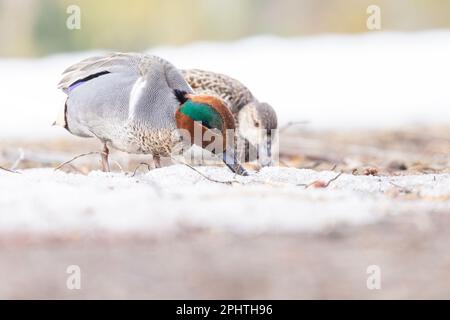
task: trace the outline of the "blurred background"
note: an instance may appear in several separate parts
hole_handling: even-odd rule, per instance
[[[145,50],[152,46],[171,45],[180,45],[200,40],[229,41],[260,34],[268,34],[286,37],[310,35],[325,33],[354,33],[367,32],[366,23],[366,8],[374,3],[382,8],[382,30],[387,31],[411,31],[450,28],[450,2],[445,0],[322,0],[190,0],[183,1],[165,0],[140,0],[111,2],[107,0],[92,1],[86,0],[0,0],[0,56],[39,56],[60,52],[100,49],[128,51],[136,51]],[[82,29],[74,32],[64,27],[66,22],[66,10],[69,5],[78,5],[82,10]]]
[[[449,175],[450,171],[450,0],[101,0],[0,0],[0,168],[0,200],[0,291],[0,298],[304,298],[450,298],[450,213]],[[204,184],[202,178],[181,165],[149,171],[138,164],[150,158],[111,151],[112,174],[101,173],[97,155],[82,157],[56,172],[52,169],[77,155],[100,150],[97,140],[79,138],[52,124],[67,97],[56,87],[63,70],[82,59],[111,51],[137,51],[159,55],[180,68],[199,68],[228,74],[246,84],[259,100],[269,102],[278,114],[280,129],[280,165],[253,175],[265,180],[259,185]],[[66,288],[66,266],[72,264],[82,265],[85,290],[71,291]],[[366,268],[373,263],[383,266],[383,291],[366,289]],[[319,177],[339,177],[338,172],[346,173],[329,187],[319,189],[298,187]],[[376,4],[381,10],[381,30],[369,30],[367,8]],[[81,9],[81,28],[72,30],[66,26],[72,4]],[[271,178],[280,179],[282,184],[271,184]]]

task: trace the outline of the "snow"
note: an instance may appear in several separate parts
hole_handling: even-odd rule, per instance
[[[450,206],[450,174],[386,177],[342,175],[326,188],[306,188],[300,185],[319,180],[327,181],[336,176],[336,172],[319,172],[303,169],[270,167],[253,173],[248,177],[235,177],[227,168],[215,167],[197,167],[204,175],[222,181],[235,181],[230,185],[209,181],[198,173],[183,165],[175,165],[132,176],[121,173],[106,173],[95,171],[88,175],[70,174],[50,169],[34,169],[24,170],[19,174],[0,172],[0,233],[19,232],[57,235],[86,234],[97,231],[106,232],[141,234],[149,236],[175,235],[186,230],[198,229],[225,232],[252,234],[270,233],[274,234],[330,230],[343,225],[358,225],[372,223],[395,214],[410,213],[420,214],[447,211]],[[410,198],[402,194],[403,187],[418,197]]]
[[[149,52],[164,57],[180,68],[200,68],[226,73],[240,80],[250,88],[259,99],[271,103],[278,112],[281,123],[294,120],[309,120],[311,128],[389,127],[420,123],[450,123],[448,84],[450,46],[450,31],[430,31],[413,33],[372,33],[357,35],[327,35],[312,37],[286,39],[268,36],[262,36],[229,43],[196,43],[180,47],[168,47],[152,48]],[[68,65],[101,52],[81,52],[56,55],[38,59],[0,59],[0,85],[1,89],[0,106],[0,137],[31,138],[54,137],[64,137],[66,133],[51,126],[65,96],[55,88],[61,73]]]
[[[327,188],[301,187],[316,180],[327,181],[336,176],[336,172],[320,172],[290,168],[266,168],[248,177],[234,177],[227,168],[203,167],[197,168],[212,178],[225,181],[238,180],[230,185],[212,182],[185,166],[175,165],[132,177],[122,173],[104,173],[95,171],[86,176],[55,171],[51,169],[29,169],[17,174],[0,171],[0,233],[17,232],[31,232],[60,235],[98,231],[152,235],[175,234],[187,229],[205,229],[219,232],[252,233],[279,233],[324,231],[343,225],[357,225],[371,223],[395,214],[448,212],[450,203],[450,174],[388,177],[342,175]],[[309,121],[309,128],[343,130],[366,127],[383,128],[419,124],[450,124],[448,83],[450,47],[450,30],[411,33],[375,33],[355,35],[329,35],[286,39],[269,36],[263,36],[226,43],[196,43],[180,47],[159,47],[147,51],[165,58],[180,68],[200,68],[229,74],[246,84],[258,98],[273,105],[282,124],[288,121]],[[102,53],[98,51],[63,54],[34,59],[0,59],[0,141],[16,138],[25,141],[69,137],[63,129],[51,126],[65,97],[56,87],[61,73],[66,67],[84,58]]]

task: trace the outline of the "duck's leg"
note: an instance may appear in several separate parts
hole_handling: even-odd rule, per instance
[[[160,155],[153,155],[153,160],[155,167],[155,168],[159,168],[163,167],[161,165],[161,160]]]
[[[106,142],[104,142],[103,147],[103,149],[101,153],[102,166],[102,170],[105,172],[110,172],[110,168],[108,160],[109,152],[109,150],[107,146]]]

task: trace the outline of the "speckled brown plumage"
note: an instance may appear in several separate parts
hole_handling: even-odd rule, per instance
[[[218,73],[197,69],[189,69],[185,70],[180,70],[182,75],[186,81],[197,94],[203,94],[212,95],[221,98],[226,104],[233,114],[238,134],[236,138],[241,141],[245,142],[243,146],[238,148],[238,152],[248,161],[254,160],[258,157],[263,160],[259,161],[264,165],[271,162],[271,142],[274,136],[272,133],[277,129],[277,116],[275,110],[267,103],[258,101],[248,88],[234,78]]]
[[[196,93],[201,94],[211,94],[219,97],[227,103],[233,114],[237,114],[245,105],[255,100],[255,99],[250,90],[237,80],[228,76],[218,73],[196,69],[189,69],[185,70],[180,70],[184,78]]]

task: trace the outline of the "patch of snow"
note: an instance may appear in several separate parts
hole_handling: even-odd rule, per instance
[[[19,175],[0,171],[0,233],[31,232],[62,235],[72,232],[84,233],[105,231],[151,235],[161,235],[167,232],[174,234],[186,228],[194,228],[241,233],[276,233],[311,232],[329,229],[343,224],[356,225],[371,223],[393,214],[410,213],[421,214],[450,209],[450,174],[389,177],[356,176],[344,174],[325,189],[304,188],[298,185],[320,180],[327,181],[336,176],[336,172],[319,172],[301,169],[270,167],[248,177],[236,177],[224,167],[198,167],[206,176],[223,181],[238,181],[231,185],[212,182],[185,166],[173,165],[133,177],[118,173],[106,173],[95,171],[86,176],[56,172],[51,169],[40,169],[24,170]],[[417,198],[413,200],[392,196],[390,192],[405,186],[413,192],[432,197],[443,197],[439,200]]]
[[[164,57],[180,68],[199,68],[226,73],[238,79],[248,86],[260,100],[270,102],[278,112],[281,124],[294,120],[310,120],[310,128],[384,127],[420,123],[450,123],[448,84],[450,45],[450,30],[412,33],[373,33],[357,35],[327,35],[312,37],[286,39],[267,36],[262,36],[229,43],[197,43],[181,47],[168,47],[154,48],[148,52]],[[40,59],[0,59],[0,66],[0,137],[18,137],[22,138],[61,137],[67,134],[64,130],[51,127],[65,96],[56,88],[61,72],[68,66],[82,59],[100,53],[96,51],[56,55]]]

